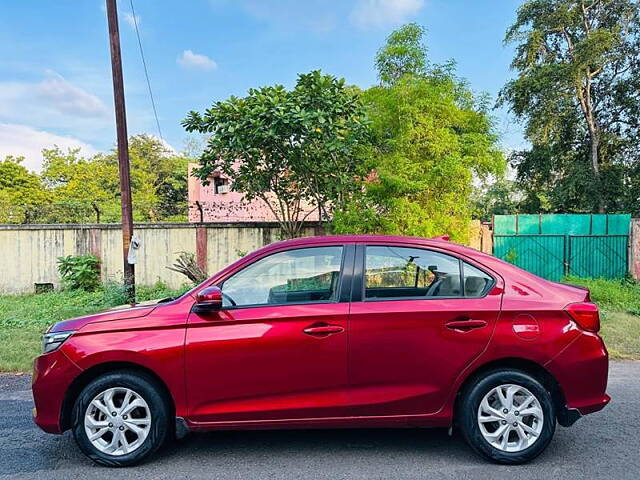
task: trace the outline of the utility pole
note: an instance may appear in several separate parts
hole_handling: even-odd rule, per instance
[[[121,55],[116,0],[106,0],[110,45],[115,111],[120,185],[121,191],[122,230],[123,240],[123,267],[125,292],[128,303],[135,303],[135,274],[134,265],[128,262],[128,256],[133,230],[133,223],[130,178],[130,169],[128,147],[128,141]]]

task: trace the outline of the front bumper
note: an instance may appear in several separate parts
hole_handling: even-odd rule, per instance
[[[608,377],[608,355],[605,345],[598,335],[585,332],[580,335],[568,346],[546,365],[549,370],[557,380],[561,388],[566,404],[567,423],[571,424],[577,420],[580,416],[596,412],[604,408],[611,399],[606,393]]]
[[[60,349],[37,357],[34,361],[32,384],[32,389],[35,405],[33,412],[34,422],[45,432],[58,434],[62,433],[61,418],[63,404],[66,392],[75,378],[81,373],[81,369],[68,359]]]

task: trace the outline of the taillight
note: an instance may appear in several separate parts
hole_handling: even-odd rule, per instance
[[[569,305],[564,309],[578,325],[580,327],[585,330],[592,332],[598,332],[600,328],[600,321],[598,308],[596,304],[592,303],[574,303]]]

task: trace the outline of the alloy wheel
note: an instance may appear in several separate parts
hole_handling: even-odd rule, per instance
[[[527,389],[522,386],[513,384],[503,384],[492,389],[484,396],[478,408],[477,419],[481,434],[492,447],[505,452],[521,452],[536,442],[542,433],[544,418],[543,410],[538,399]]]
[[[144,442],[148,435],[151,427],[151,414],[148,404],[140,394],[128,388],[122,387],[114,387],[106,390],[96,395],[87,407],[84,420],[85,431],[88,439],[96,449],[108,455],[119,456],[131,453],[138,449]]]

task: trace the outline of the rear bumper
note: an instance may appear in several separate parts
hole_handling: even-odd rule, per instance
[[[68,359],[60,350],[56,351],[38,356],[34,362],[32,389],[35,406],[33,413],[34,422],[47,433],[62,434],[61,421],[62,407],[65,395],[71,383],[82,370]]]
[[[606,393],[608,378],[608,355],[605,345],[598,335],[591,333],[584,332],[554,358],[546,366],[559,383],[566,403],[567,421],[570,425],[580,416],[596,412],[604,408],[611,399]]]

